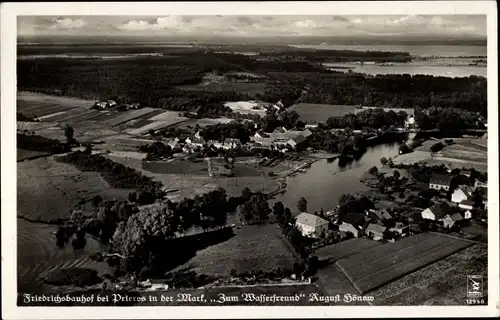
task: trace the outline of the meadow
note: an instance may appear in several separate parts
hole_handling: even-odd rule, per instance
[[[300,115],[300,119],[310,124],[324,123],[329,117],[341,117],[347,114],[356,112],[354,106],[342,105],[319,104],[307,103],[299,103],[293,106],[289,109],[296,111]]]

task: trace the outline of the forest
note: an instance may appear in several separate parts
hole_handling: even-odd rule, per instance
[[[257,99],[274,103],[281,99],[286,107],[296,102],[350,105],[364,105],[390,107],[453,108],[478,112],[486,116],[487,108],[486,79],[481,77],[452,78],[417,75],[382,75],[372,76],[328,71],[307,57],[303,59],[280,58],[264,59],[235,54],[191,51],[188,55],[180,53],[175,56],[138,56],[125,59],[63,59],[49,58],[24,60],[18,58],[18,89],[57,95],[72,96],[87,99],[104,98],[108,99],[113,98],[125,102],[138,102],[145,106],[156,107],[180,111],[186,111],[199,105],[204,106],[206,114],[218,115],[230,112],[222,104],[226,101],[235,101]],[[223,85],[218,89],[211,91],[196,91],[179,89],[184,85],[197,85],[201,83],[205,73],[214,71],[221,73],[233,71],[258,73],[266,78],[262,80],[265,85],[265,92],[237,92],[232,89],[225,89]]]

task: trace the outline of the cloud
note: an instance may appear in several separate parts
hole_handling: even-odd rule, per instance
[[[486,36],[486,17],[475,15],[445,15],[435,16],[425,15],[393,16],[370,15],[320,16],[293,16],[289,15],[259,16],[246,15],[232,16],[225,15],[199,16],[182,16],[168,15],[166,16],[137,16],[133,17],[121,16],[83,16],[53,17],[41,16],[19,17],[18,24],[18,30],[28,33],[77,34],[99,34],[176,35],[214,35],[229,36],[233,35],[270,37],[284,35],[302,35],[321,36],[340,35],[344,36],[373,35],[400,35],[411,34],[434,35],[462,35]]]
[[[88,25],[87,21],[86,21],[82,19],[77,19],[64,18],[60,19],[52,19],[52,23],[49,27],[49,28],[54,29],[62,29],[66,30],[73,29],[79,29],[84,27]]]

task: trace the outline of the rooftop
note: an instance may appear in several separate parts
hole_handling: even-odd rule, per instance
[[[384,233],[386,231],[386,227],[382,226],[378,224],[369,224],[367,228],[366,227],[366,231],[371,231],[380,233]]]
[[[296,219],[296,223],[302,224],[310,226],[315,227],[321,226],[329,223],[328,221],[318,216],[304,212],[302,212],[302,213],[298,215]]]
[[[436,184],[449,186],[451,183],[452,177],[447,175],[436,174],[431,177],[430,182],[432,184]]]

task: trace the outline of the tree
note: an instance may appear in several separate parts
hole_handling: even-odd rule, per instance
[[[301,197],[298,202],[297,207],[299,212],[307,212],[307,200],[303,197]]]
[[[273,208],[273,212],[276,217],[278,220],[279,221],[283,219],[285,214],[285,208],[282,202],[278,201],[279,202],[274,203]]]
[[[378,171],[378,168],[375,166],[374,166],[369,169],[369,173],[372,175],[376,175]]]
[[[399,146],[398,150],[400,154],[405,154],[410,152],[411,151],[407,144],[403,144]]]
[[[393,175],[395,179],[399,179],[401,175],[399,171],[398,170],[394,170]]]
[[[128,195],[128,200],[133,203],[135,203],[137,200],[137,196],[136,192],[130,192]]]
[[[381,164],[385,166],[385,164],[386,166],[388,161],[386,157],[382,157],[380,160]]]
[[[74,140],[74,128],[69,125],[65,125],[64,129],[64,133],[68,144],[72,144]]]
[[[242,189],[241,197],[246,201],[250,199],[251,198],[253,194],[251,190],[247,187],[246,187]]]

